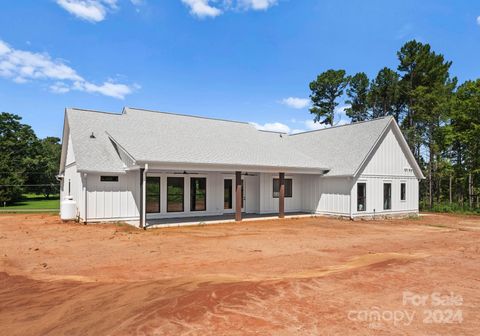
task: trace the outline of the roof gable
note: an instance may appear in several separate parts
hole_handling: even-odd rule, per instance
[[[320,158],[331,168],[327,176],[353,176],[360,167],[393,118],[388,117],[366,122],[361,122],[292,135],[291,137],[297,148],[310,156]]]

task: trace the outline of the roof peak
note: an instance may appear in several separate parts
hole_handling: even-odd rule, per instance
[[[102,111],[90,109],[79,108],[73,107],[68,107],[64,110],[68,111],[69,110],[73,110],[85,112],[97,113],[104,114],[114,115],[121,116],[121,114],[120,113],[112,112]]]
[[[122,114],[127,114],[127,110],[134,110],[143,112],[154,113],[171,115],[176,116],[195,118],[202,119],[218,121],[226,122],[243,124],[250,125],[250,123],[248,122],[238,121],[219,118],[209,117],[200,116],[196,115],[191,115],[183,113],[168,112],[155,110],[131,107],[125,107],[123,110]]]

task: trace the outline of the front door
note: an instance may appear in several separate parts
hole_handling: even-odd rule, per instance
[[[224,180],[224,213],[231,213],[235,211],[235,187],[234,183],[235,183],[234,179],[226,178]],[[241,182],[242,187],[241,192],[241,211],[245,213],[246,201],[246,189],[245,191],[246,184],[244,179],[242,179]]]

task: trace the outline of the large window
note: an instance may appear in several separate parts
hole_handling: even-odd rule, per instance
[[[285,179],[285,196],[286,198],[290,198],[292,197],[293,185],[292,179]],[[280,192],[280,181],[278,178],[274,178],[276,179],[273,179],[273,198],[279,198]]]
[[[190,178],[190,200],[191,198],[190,207],[190,211],[206,211],[206,178]]]
[[[146,177],[146,213],[160,213],[160,177]]]
[[[167,212],[184,212],[184,177],[167,177]]]
[[[390,210],[391,208],[391,183],[384,183],[384,210]]]
[[[357,211],[366,211],[366,183],[358,183],[357,186]]]
[[[400,199],[401,201],[405,201],[406,199],[406,184],[405,182],[401,182],[400,187]]]
[[[232,195],[233,197],[232,181],[233,183],[232,179],[225,179],[224,182],[224,209],[231,209],[233,208]]]

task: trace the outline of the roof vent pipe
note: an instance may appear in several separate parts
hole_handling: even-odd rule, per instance
[[[91,139],[95,139],[97,137],[93,134],[95,133],[93,131],[90,136]]]

